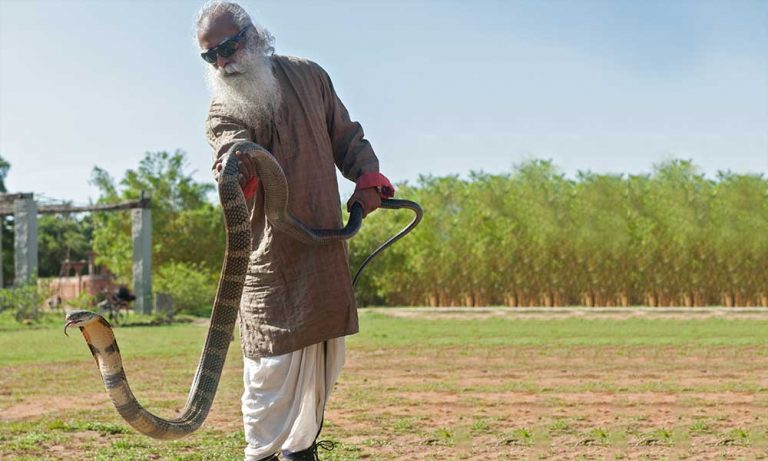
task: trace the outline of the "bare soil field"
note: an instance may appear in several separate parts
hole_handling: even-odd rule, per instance
[[[476,313],[394,310],[362,312],[362,334],[349,339],[346,367],[329,403],[323,437],[337,442],[336,450],[321,453],[322,460],[517,460],[645,459],[736,460],[768,459],[768,344],[759,335],[768,325],[768,316],[754,314],[734,320],[718,317],[703,319],[611,319],[559,318],[556,313],[530,320],[533,313]],[[239,409],[241,358],[234,344],[211,415],[202,430],[182,442],[157,442],[138,435],[123,423],[109,403],[88,353],[81,350],[76,360],[55,360],[43,363],[0,364],[0,454],[2,459],[242,459],[243,444]],[[196,351],[176,355],[130,353],[131,342],[123,348],[128,376],[141,402],[157,413],[170,417],[183,405],[196,360]],[[203,325],[187,325],[168,334],[167,341],[205,333]],[[141,332],[123,328],[117,334],[127,337]]]

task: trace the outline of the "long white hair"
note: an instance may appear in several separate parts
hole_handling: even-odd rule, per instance
[[[274,112],[280,105],[281,95],[278,82],[273,72],[271,56],[274,52],[274,37],[264,28],[254,24],[245,10],[233,2],[211,1],[203,6],[197,16],[196,25],[198,29],[203,28],[211,18],[221,15],[229,15],[234,23],[240,30],[247,28],[244,43],[244,48],[239,51],[235,60],[223,68],[216,68],[210,65],[207,69],[207,80],[215,100],[231,115],[253,127],[260,125],[272,119]]]

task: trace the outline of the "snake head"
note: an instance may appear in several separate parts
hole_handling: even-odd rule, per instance
[[[66,318],[66,323],[64,329],[64,334],[68,336],[67,329],[69,326],[83,327],[90,323],[94,321],[98,321],[103,318],[98,314],[90,311],[84,310],[75,310],[67,312]]]

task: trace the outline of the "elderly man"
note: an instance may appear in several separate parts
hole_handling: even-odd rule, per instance
[[[244,390],[242,405],[246,441],[245,460],[276,460],[279,450],[287,460],[317,460],[316,439],[322,426],[324,405],[344,362],[344,336],[358,332],[356,305],[349,274],[347,249],[344,243],[314,246],[300,243],[272,228],[264,213],[264,196],[248,154],[240,152],[241,184],[252,212],[252,253],[240,310],[240,327],[244,360]],[[312,228],[333,228],[342,225],[335,167],[358,185],[347,206],[359,201],[366,215],[380,206],[380,199],[395,193],[389,181],[379,173],[379,163],[359,124],[353,121],[335,92],[329,76],[319,65],[304,59],[275,55],[272,35],[252,22],[245,10],[235,3],[217,2],[204,5],[197,20],[197,36],[204,60],[208,62],[213,98],[206,124],[208,140],[214,151],[214,174],[222,167],[217,159],[239,141],[253,141],[273,154],[285,172],[290,190],[290,211]]]

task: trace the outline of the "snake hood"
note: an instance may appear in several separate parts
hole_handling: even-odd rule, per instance
[[[74,310],[72,311],[68,311],[66,317],[66,323],[64,329],[64,334],[68,336],[67,329],[68,327],[73,326],[83,328],[92,322],[98,322],[103,324],[108,327],[111,325],[103,317],[93,312],[85,310]]]

